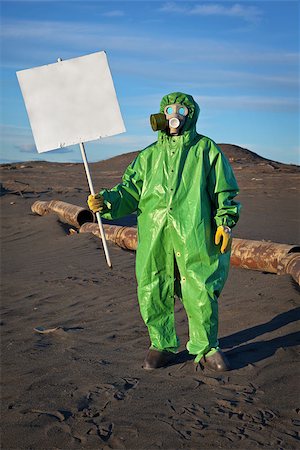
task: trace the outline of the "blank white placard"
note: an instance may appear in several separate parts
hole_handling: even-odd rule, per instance
[[[118,134],[126,131],[121,114],[105,52],[101,51],[96,53],[51,64],[17,72],[18,79],[24,99],[36,146],[39,153],[67,146]]]

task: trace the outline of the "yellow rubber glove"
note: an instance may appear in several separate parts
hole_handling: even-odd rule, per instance
[[[225,253],[226,249],[230,247],[229,245],[231,240],[231,229],[227,226],[219,226],[217,229],[215,236],[215,244],[218,246],[222,237],[222,243],[221,248],[220,250],[222,254]]]
[[[92,195],[91,193],[88,197],[87,202],[90,210],[91,210],[95,213],[99,211],[100,212],[102,211],[104,203],[104,199],[102,195],[100,194]]]

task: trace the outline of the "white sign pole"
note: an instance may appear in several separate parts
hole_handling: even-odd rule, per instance
[[[101,237],[105,254],[107,263],[110,268],[112,268],[112,266],[108,249],[106,239],[100,214],[98,211],[96,214],[96,216],[99,227]],[[79,143],[80,148],[83,161],[89,186],[90,191],[92,195],[95,195],[95,193],[90,173],[88,163],[86,156],[84,145],[83,143]]]
[[[112,264],[110,258],[109,252],[106,239],[100,214],[98,211],[96,214],[97,221],[99,226],[100,234],[102,241],[105,254],[107,263],[110,268],[112,268]],[[83,161],[87,178],[88,183],[90,191],[92,195],[95,195],[95,191],[93,185],[93,183],[91,177],[88,163],[85,150],[84,145],[81,141],[79,144]],[[56,61],[60,62],[63,60],[59,57]]]

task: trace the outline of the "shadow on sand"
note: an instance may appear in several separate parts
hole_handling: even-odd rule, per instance
[[[300,308],[298,307],[278,315],[268,322],[246,329],[220,339],[220,347],[223,349],[232,349],[225,353],[230,362],[232,369],[239,369],[262,360],[271,356],[280,348],[286,348],[294,346],[300,343],[300,332],[296,332],[281,336],[268,340],[264,340],[248,343],[248,341],[252,340],[263,334],[271,332],[293,322],[300,320]]]
[[[288,324],[296,321],[300,320],[300,306],[291,310],[278,315],[268,322],[261,324],[255,326],[238,332],[222,338],[220,338],[220,347],[224,349],[228,349],[247,342],[261,335],[266,333],[271,332]]]
[[[245,367],[249,364],[254,364],[275,354],[276,351],[280,348],[286,348],[295,346],[300,344],[300,332],[295,332],[269,340],[260,341],[247,344],[243,345],[239,347],[226,352],[226,356],[228,357],[232,369],[239,369]]]
[[[220,347],[223,349],[231,349],[225,353],[230,362],[232,370],[240,369],[250,364],[254,364],[273,355],[278,349],[292,347],[300,344],[300,332],[296,332],[281,336],[268,340],[263,340],[255,342],[247,343],[247,341],[252,340],[263,334],[271,332],[295,321],[300,320],[300,307],[298,307],[274,317],[271,321],[246,329],[220,339]],[[187,350],[180,351],[172,365],[181,364],[195,358],[188,354]]]

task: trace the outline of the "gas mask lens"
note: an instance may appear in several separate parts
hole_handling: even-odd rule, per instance
[[[164,112],[166,115],[169,120],[169,117],[167,116],[175,116],[175,117],[179,115],[186,117],[188,114],[188,109],[186,106],[179,104],[172,104],[174,105],[169,105],[165,107]]]

